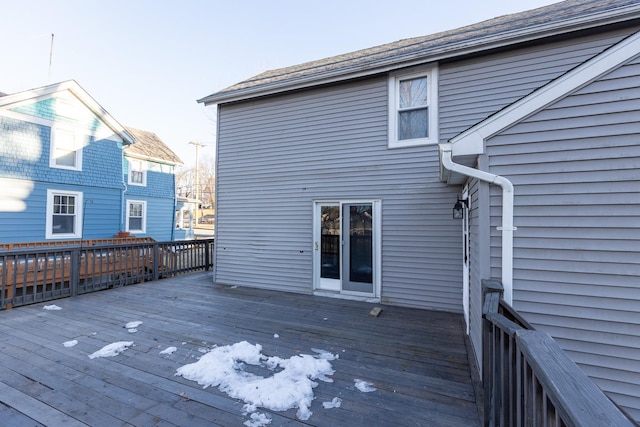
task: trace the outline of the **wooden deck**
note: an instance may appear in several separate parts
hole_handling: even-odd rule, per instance
[[[210,272],[189,275],[114,289],[0,312],[0,423],[4,426],[60,425],[119,426],[242,426],[250,417],[241,414],[244,402],[229,397],[214,387],[205,388],[174,374],[179,367],[196,361],[204,350],[245,340],[263,345],[263,354],[288,358],[298,353],[313,354],[312,349],[324,349],[340,357],[330,362],[335,370],[332,383],[318,381],[311,409],[313,415],[306,421],[297,420],[295,408],[282,413],[258,409],[272,418],[271,426],[477,426],[479,422],[460,316],[454,314],[385,306],[378,318],[367,316],[374,304],[245,288],[212,286]],[[135,345],[116,357],[91,359],[87,355],[115,341],[134,341]],[[371,382],[378,391],[363,393],[354,387],[356,377]],[[336,397],[342,398],[341,408],[324,409],[322,405]],[[136,333],[130,333],[123,326],[130,321],[143,321]],[[158,353],[170,345],[179,349],[169,356]],[[44,305],[57,304],[62,310],[43,310]],[[73,347],[65,347],[62,343],[75,339],[79,343]]]

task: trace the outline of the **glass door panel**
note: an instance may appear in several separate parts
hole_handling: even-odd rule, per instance
[[[343,227],[348,230],[348,235],[344,238],[342,286],[343,291],[373,294],[373,210],[371,202],[360,204],[343,204]]]
[[[320,227],[321,231],[320,242],[321,255],[320,259],[321,279],[340,279],[341,230],[340,217],[340,206],[321,205],[320,210]]]

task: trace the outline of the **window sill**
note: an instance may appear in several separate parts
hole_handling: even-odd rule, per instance
[[[421,139],[415,139],[396,141],[389,141],[388,146],[389,149],[400,148],[423,146],[435,145],[439,143],[438,139],[432,138],[425,138]]]

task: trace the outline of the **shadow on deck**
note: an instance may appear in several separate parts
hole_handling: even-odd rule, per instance
[[[4,367],[0,382],[0,416],[4,425],[177,426],[242,426],[250,417],[241,413],[244,402],[229,397],[215,387],[204,388],[175,374],[179,367],[196,361],[208,348],[244,341],[262,344],[264,355],[288,358],[297,354],[314,354],[313,349],[323,349],[340,357],[330,362],[335,370],[332,383],[318,381],[309,420],[297,420],[295,409],[279,412],[258,409],[272,418],[270,426],[290,425],[339,426],[477,426],[479,421],[466,350],[461,315],[385,306],[379,318],[367,316],[373,304],[254,289],[212,286],[210,273],[196,273],[188,275],[109,290],[0,312],[0,364]],[[115,341],[133,341],[135,345],[116,357],[91,359],[87,355]],[[365,393],[354,387],[355,378],[371,382],[377,391]],[[335,396],[343,400],[339,408],[325,409],[321,403],[331,401]],[[143,321],[135,333],[128,332],[124,325],[132,321]],[[55,304],[63,309],[55,311],[42,310],[46,304]],[[171,345],[178,350],[166,356],[159,353]],[[69,340],[79,341],[75,347],[63,346]]]

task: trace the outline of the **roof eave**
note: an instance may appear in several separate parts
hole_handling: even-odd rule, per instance
[[[382,61],[349,70],[342,69],[300,78],[225,92],[217,92],[196,101],[206,106],[239,101],[322,85],[340,82],[387,72],[398,69],[429,62],[435,62],[485,51],[537,40],[577,31],[614,24],[640,18],[640,12],[637,7],[629,6],[624,8],[598,14],[597,18],[591,15],[581,17],[518,30],[448,45],[443,47],[431,50],[426,54],[419,52]]]
[[[114,118],[85,90],[74,80],[69,80],[9,95],[0,98],[0,106],[22,101],[33,98],[38,98],[67,90],[74,94],[80,101],[96,115],[112,130],[122,139],[124,144],[130,145],[136,142],[134,137]]]
[[[125,150],[125,157],[135,158],[135,159],[151,161],[157,163],[166,164],[172,166],[184,165],[184,163],[180,161],[176,161],[150,156],[143,154],[131,152]]]

